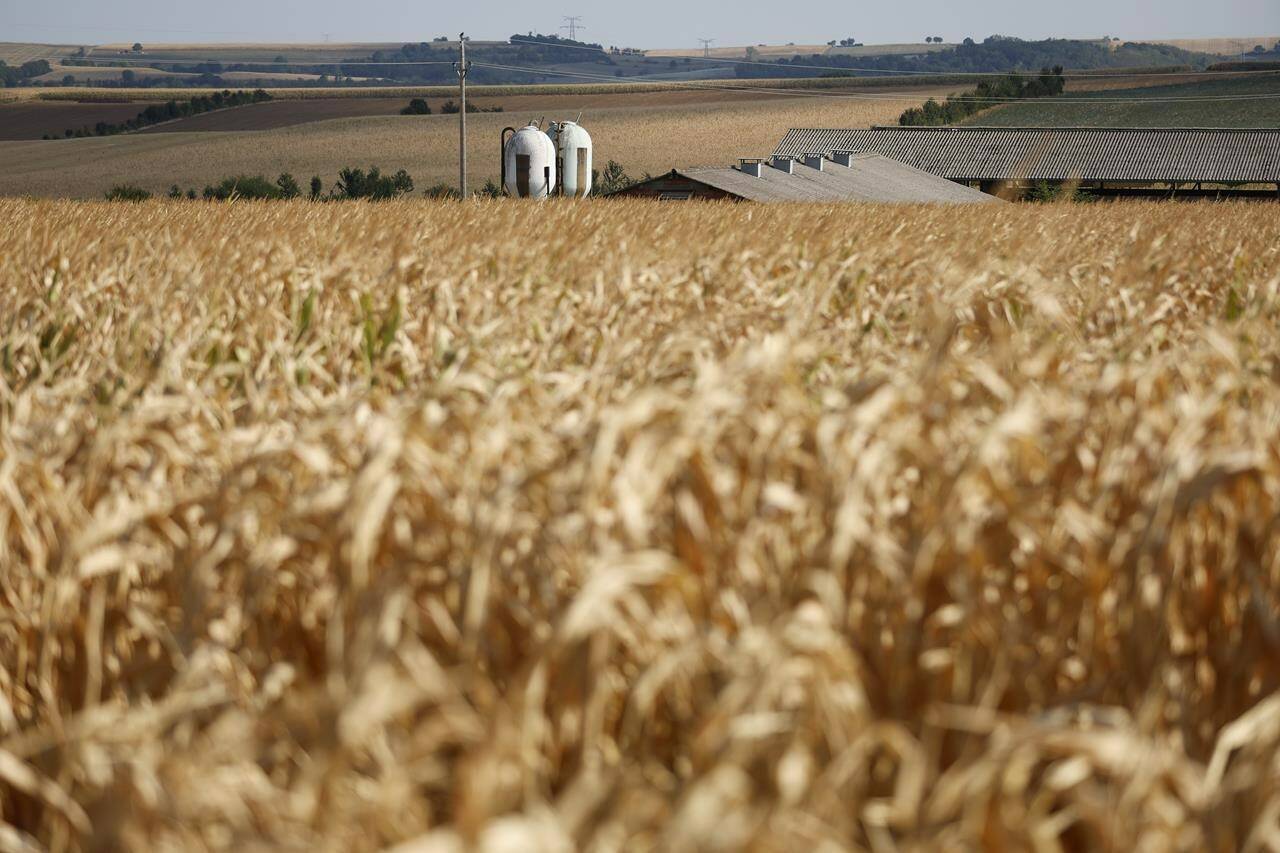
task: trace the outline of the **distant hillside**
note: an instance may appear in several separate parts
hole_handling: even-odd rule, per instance
[[[979,114],[963,123],[975,126],[1033,127],[1046,126],[1131,127],[1280,127],[1280,74],[1249,78],[1220,78],[1184,84],[1106,91],[1069,93],[1052,99],[1006,105]],[[1200,98],[1208,96],[1246,96],[1275,95],[1271,98],[1250,100],[1181,102],[1159,101],[1136,103],[1130,101],[1147,98]]]
[[[832,46],[742,47],[743,59],[719,58],[649,52],[531,33],[499,41],[469,41],[468,56],[474,63],[469,82],[482,85],[703,80],[736,77],[744,80],[833,76],[880,77],[903,74],[1038,72],[1041,68],[1096,69],[1168,67],[1203,68],[1208,62],[1221,59],[1167,45],[1057,39],[1030,41],[995,35],[980,42],[879,45],[861,45],[848,37]],[[231,87],[248,81],[304,87],[456,84],[457,42],[441,37],[431,41],[400,44],[146,44],[48,48],[50,67],[27,74],[11,63],[0,84],[14,86],[93,85],[120,88],[163,86]],[[38,45],[9,45],[7,56],[37,58],[44,52]]]
[[[979,43],[969,39],[948,49],[917,55],[849,56],[827,54],[804,57],[798,56],[762,64],[742,63],[735,65],[736,76],[744,78],[812,76],[815,65],[831,69],[831,73],[865,74],[888,73],[916,73],[1037,71],[1041,68],[1059,66],[1072,69],[1094,69],[1179,66],[1204,67],[1212,57],[1171,46],[1140,43],[1052,39],[1033,41],[995,35]]]

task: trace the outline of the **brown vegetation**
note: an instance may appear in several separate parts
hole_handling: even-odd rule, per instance
[[[640,204],[94,204],[0,201],[0,813],[6,849],[372,849],[408,841],[405,850],[746,849],[1264,850],[1274,846],[1280,803],[1280,452],[1280,219],[1264,205],[924,208]]]

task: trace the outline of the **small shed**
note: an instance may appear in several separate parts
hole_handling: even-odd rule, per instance
[[[677,169],[613,193],[613,197],[655,198],[661,200],[722,199],[763,202],[868,202],[891,203],[989,203],[995,201],[993,197],[874,153],[852,154],[811,153],[800,157],[776,157],[768,159],[744,159],[735,167]]]

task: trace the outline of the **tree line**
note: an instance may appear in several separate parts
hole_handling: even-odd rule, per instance
[[[384,173],[376,165],[368,169],[346,168],[339,171],[337,179],[327,190],[319,174],[312,177],[305,191],[291,173],[282,173],[273,181],[262,175],[241,175],[225,178],[214,184],[206,185],[201,193],[194,188],[183,189],[177,184],[172,185],[166,196],[171,199],[218,201],[237,200],[289,200],[306,198],[312,201],[368,200],[377,201],[403,197],[415,191],[415,182],[406,170],[401,169],[392,174]],[[596,194],[603,195],[651,177],[648,173],[639,179],[632,179],[618,162],[609,160],[603,171],[593,170],[593,187]],[[125,183],[114,186],[103,195],[109,201],[141,202],[153,198],[153,192],[135,184]],[[460,198],[456,188],[449,184],[439,183],[422,191],[427,197],[441,199]],[[479,197],[497,198],[504,195],[502,186],[490,178],[475,195]]]
[[[23,85],[33,78],[49,73],[53,69],[48,61],[43,59],[39,59],[26,62],[16,67],[10,66],[4,61],[0,59],[0,86],[7,87],[15,87]]]
[[[1064,91],[1066,82],[1061,65],[1052,69],[1044,68],[1036,78],[1027,78],[1014,74],[995,81],[984,81],[973,89],[947,98],[942,104],[931,98],[921,107],[908,109],[899,117],[899,126],[934,126],[955,124],[979,112],[1001,104],[1012,98],[1041,98],[1059,95]]]
[[[99,122],[91,127],[87,125],[77,130],[68,128],[64,133],[65,138],[113,135],[135,131],[153,125],[212,111],[273,100],[272,96],[263,89],[252,91],[224,91],[195,97],[182,101],[171,100],[163,104],[149,105],[134,118],[120,123]],[[47,134],[42,138],[49,139],[64,138],[53,134]]]
[[[413,98],[405,108],[401,109],[401,115],[432,115],[432,109],[426,100],[422,98]],[[500,105],[481,107],[469,101],[466,106],[467,114],[481,113],[501,113],[505,109]],[[451,99],[445,101],[440,107],[441,115],[458,114],[461,110],[459,104]]]
[[[378,166],[372,166],[368,170],[352,167],[341,169],[335,182],[326,193],[324,183],[319,174],[311,178],[306,195],[311,201],[352,200],[357,199],[382,200],[400,197],[414,191],[414,181],[405,169],[401,169],[392,174],[384,174]],[[176,199],[220,201],[233,200],[290,200],[304,197],[304,191],[292,174],[285,172],[274,181],[262,175],[239,175],[225,178],[214,184],[206,185],[200,194],[193,187],[183,191],[176,183],[170,187],[167,198]],[[154,197],[150,191],[134,184],[115,185],[104,194],[109,201],[144,201]]]
[[[875,76],[887,73],[943,73],[1006,72],[1057,66],[1085,69],[1162,66],[1204,67],[1208,60],[1207,55],[1189,52],[1173,46],[1130,42],[1115,46],[1103,42],[1057,39],[1031,41],[994,35],[979,43],[970,38],[951,48],[924,54],[888,56],[850,56],[821,54],[780,58],[771,63],[735,64],[735,76],[743,78],[817,77],[814,66],[829,68],[828,76]]]

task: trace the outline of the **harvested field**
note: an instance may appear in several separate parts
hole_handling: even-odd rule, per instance
[[[170,86],[183,79],[195,77],[197,75],[144,66],[112,67],[98,67],[53,65],[49,73],[33,78],[40,83],[59,83],[68,75],[74,77],[77,82],[88,85],[100,85],[104,83],[119,82],[122,78],[122,71],[131,70],[140,82],[155,80],[166,80]]]
[[[746,57],[748,50],[753,50],[760,59],[772,60],[800,55],[822,54],[828,50],[828,45],[761,45],[750,48],[746,46],[735,46],[713,47],[709,51],[711,58],[724,59],[741,59]],[[696,58],[705,56],[704,50],[700,45],[688,48],[670,48],[645,50],[643,54],[647,57],[668,58]]]
[[[155,133],[264,130],[287,127],[339,118],[354,118],[397,115],[407,103],[407,99],[348,99],[273,101],[205,113],[148,128],[141,133]]]
[[[203,114],[157,126],[144,132],[174,132],[262,130],[293,126],[332,119],[380,116],[398,116],[408,102],[408,98],[325,99],[274,101]],[[536,95],[489,97],[468,97],[478,108],[501,107],[508,123],[523,124],[534,118],[559,112],[575,115],[585,110],[584,121],[590,122],[593,111],[606,108],[660,109],[672,106],[738,104],[788,97],[784,95],[761,95],[757,93],[688,89],[630,94]],[[425,98],[437,117],[445,102],[456,98]]]
[[[38,59],[54,57],[67,57],[72,55],[79,49],[75,46],[67,45],[51,45],[31,43],[0,42],[0,60],[11,66],[19,66],[25,62]]]
[[[62,66],[55,64],[50,72],[33,79],[45,83],[61,82],[68,74],[81,84],[98,85],[105,81],[120,81],[123,70],[133,71],[139,80],[166,80],[170,86],[177,80],[196,78],[197,74],[133,65],[117,67]],[[220,77],[230,85],[260,85],[264,87],[291,83],[316,81],[320,76],[315,74],[296,74],[268,71],[263,72],[255,71],[230,71],[221,73]]]
[[[906,55],[918,55],[953,50],[957,45],[949,43],[934,44],[930,43],[903,43],[899,44],[878,44],[848,47],[835,46],[826,48],[825,54],[836,56],[857,56],[864,57]]]
[[[1280,219],[1265,205],[990,206],[972,209],[635,203],[511,203],[266,204],[2,202],[0,209],[0,768],[0,836],[12,850],[291,849],[402,850],[1268,850],[1280,809],[1280,338]]]
[[[145,43],[142,54],[132,54],[130,44],[99,45],[91,50],[89,56],[96,60],[109,60],[115,58],[148,58],[199,62],[204,61],[215,61],[229,64],[238,62],[271,61],[282,55],[291,62],[326,62],[366,59],[376,51],[398,51],[404,42],[386,43],[336,43],[202,43],[191,44],[177,43]]]
[[[422,188],[441,181],[457,181],[457,120],[451,116],[412,117],[395,115],[332,120],[270,130],[217,133],[150,132],[105,138],[0,143],[0,195],[97,196],[124,179],[161,192],[174,183],[198,189],[226,175],[289,172],[303,179],[318,173],[328,184],[342,167],[357,165],[407,169]],[[664,171],[678,165],[725,164],[738,157],[767,155],[790,126],[863,126],[895,120],[903,110],[947,89],[864,100],[807,97],[775,98],[726,103],[677,103],[661,107],[602,107],[589,110],[583,120],[594,138],[598,163],[616,159],[632,174]],[[477,186],[498,177],[497,146],[502,127],[546,114],[552,102],[540,101],[536,109],[519,108],[505,96],[495,99],[513,112],[473,115],[469,121],[471,175]],[[575,114],[584,100],[571,97],[563,102]],[[229,112],[209,115],[228,122],[237,119]],[[181,122],[166,127],[181,131]]]
[[[1241,53],[1249,54],[1258,44],[1268,49],[1280,42],[1280,36],[1272,35],[1270,36],[1246,36],[1231,38],[1218,38],[1151,40],[1151,43],[1171,45],[1185,50],[1230,56],[1237,56]]]
[[[147,104],[129,103],[96,103],[80,104],[72,102],[40,101],[23,101],[18,103],[0,105],[0,140],[39,140],[47,134],[63,134],[66,129],[77,130],[86,126],[93,126],[98,122],[119,123],[134,118]]]
[[[535,95],[615,95],[672,92],[703,89],[720,90],[767,88],[773,90],[809,90],[882,93],[971,84],[973,78],[962,76],[919,75],[915,76],[840,78],[796,78],[769,80],[722,79],[718,80],[573,83],[519,85],[477,85],[468,87],[469,95],[492,97]],[[72,87],[55,89],[26,87],[0,91],[0,98],[30,100],[138,100],[153,101],[211,93],[226,88],[110,88]],[[274,98],[283,100],[308,99],[412,97],[456,97],[457,86],[319,86],[267,88]]]

